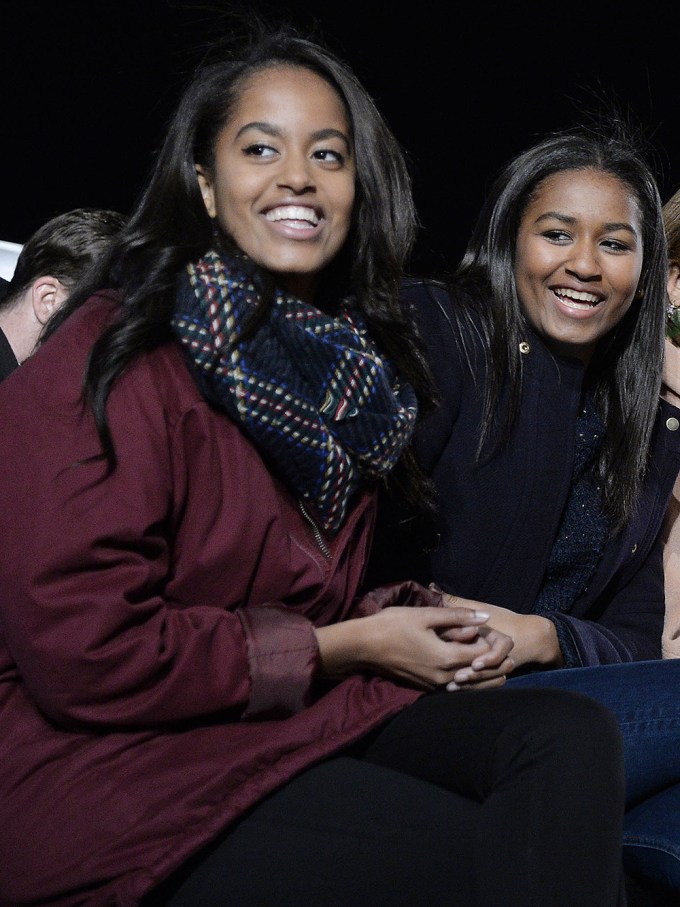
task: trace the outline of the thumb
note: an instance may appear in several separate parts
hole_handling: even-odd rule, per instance
[[[428,620],[431,627],[457,627],[478,626],[487,622],[490,616],[488,612],[481,609],[460,606],[432,609],[428,614]]]

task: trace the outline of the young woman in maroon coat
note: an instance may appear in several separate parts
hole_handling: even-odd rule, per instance
[[[72,293],[36,354],[1,386],[0,493],[0,903],[4,905],[410,905],[422,902],[607,907],[621,902],[620,839],[623,791],[620,737],[607,711],[575,693],[495,690],[511,667],[509,637],[488,629],[486,612],[443,605],[441,594],[409,582],[358,595],[374,521],[377,487],[389,475],[413,501],[427,499],[428,486],[407,453],[418,411],[430,392],[429,376],[397,292],[415,223],[407,171],[397,144],[367,94],[344,64],[317,44],[284,32],[244,45],[236,55],[206,60],[183,94],[146,191],[99,272]],[[445,691],[457,670],[471,664],[484,690],[474,697]]]

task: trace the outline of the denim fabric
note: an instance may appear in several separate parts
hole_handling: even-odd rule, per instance
[[[627,791],[627,808],[624,830],[624,863],[628,871],[647,877],[680,892],[680,659],[637,662],[539,672],[509,679],[506,687],[554,687],[581,692],[594,698],[611,710],[617,718],[623,735]]]
[[[650,878],[680,893],[680,783],[658,793],[627,812],[623,842],[624,864],[629,872]]]

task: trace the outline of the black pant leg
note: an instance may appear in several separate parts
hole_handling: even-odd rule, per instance
[[[211,847],[189,863],[148,901],[148,907],[407,907],[432,903],[456,907],[610,907],[625,905],[621,867],[621,831],[624,791],[621,740],[611,713],[583,695],[556,691],[499,690],[434,694],[423,697],[346,756],[336,757],[308,770],[263,801]]]
[[[621,840],[625,789],[621,735],[612,713],[590,698],[563,690],[501,690],[441,692],[425,696],[379,731],[366,745],[364,758],[412,774],[478,802],[482,809],[474,840],[473,903],[523,907],[542,905],[553,907],[598,907],[624,903],[621,861]],[[515,695],[528,692],[547,693],[536,697]]]
[[[417,907],[423,903],[472,907],[470,882],[472,859],[470,828],[475,827],[480,805],[397,771],[350,758],[336,757],[308,770],[260,803],[218,842],[189,863],[145,902],[145,907],[385,907]]]

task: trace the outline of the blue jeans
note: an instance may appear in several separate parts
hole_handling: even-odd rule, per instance
[[[645,876],[680,892],[680,658],[538,672],[509,679],[506,687],[558,688],[580,692],[594,698],[611,710],[618,719],[624,742],[627,796],[623,846],[625,867],[631,872]]]

